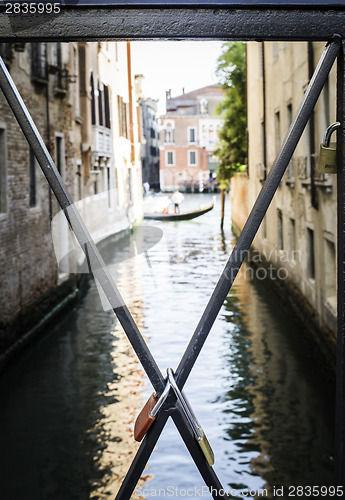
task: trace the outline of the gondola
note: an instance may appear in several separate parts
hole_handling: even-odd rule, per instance
[[[213,204],[205,208],[193,211],[181,213],[144,213],[144,219],[151,219],[165,221],[175,221],[190,220],[200,216],[208,212],[213,209],[214,205]]]

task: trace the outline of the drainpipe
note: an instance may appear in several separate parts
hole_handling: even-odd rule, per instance
[[[47,148],[49,153],[51,154],[51,147],[50,134],[51,130],[50,123],[49,100],[49,75],[48,77],[48,81],[46,85],[46,90],[45,94],[46,100],[46,122],[47,144]],[[52,191],[48,183],[48,189],[49,211],[49,221],[51,222],[53,217],[52,196]]]
[[[129,107],[129,112],[130,134],[130,140],[131,150],[130,159],[131,167],[128,171],[129,179],[129,206],[133,205],[132,180],[132,173],[134,169],[135,157],[134,135],[133,112],[133,89],[132,85],[131,62],[131,47],[130,42],[127,42],[127,73],[128,85]]]
[[[313,208],[318,209],[318,204],[316,188],[315,181],[315,115],[313,111],[310,117],[309,122],[309,132],[310,130],[309,139],[309,145],[311,161],[311,169],[310,173],[311,185],[311,201]],[[308,44],[308,78],[310,82],[314,72],[314,51],[313,42],[309,41]]]
[[[133,167],[134,165],[135,161],[135,157],[134,134],[133,111],[133,89],[132,85],[131,62],[131,47],[130,42],[127,42],[127,61],[128,79],[128,83],[129,105],[129,110],[130,132],[131,154],[131,163]]]

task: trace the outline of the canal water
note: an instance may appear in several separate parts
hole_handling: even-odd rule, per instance
[[[50,327],[41,338],[23,352],[0,377],[0,446],[2,457],[0,471],[0,498],[6,500],[75,500],[114,498],[137,448],[132,436],[135,418],[152,390],[114,316],[101,301],[95,284],[92,280],[82,300]],[[334,392],[303,339],[300,327],[255,273],[242,273],[236,280],[185,387],[185,391],[205,431],[215,453],[215,469],[224,487],[231,491],[232,498],[248,498],[248,489],[253,498],[274,498],[274,488],[284,488],[284,498],[288,498],[289,486],[327,486],[333,484]],[[169,367],[176,368],[202,313],[234,243],[229,218],[225,221],[226,231],[222,234],[219,229],[220,209],[218,199],[214,210],[196,220],[171,223],[145,221],[142,227],[106,250],[109,266],[128,305],[162,371]],[[169,421],[160,438],[133,498],[167,496],[211,497],[202,489],[203,482],[173,423]],[[189,195],[182,207],[206,205],[212,200],[211,195]]]

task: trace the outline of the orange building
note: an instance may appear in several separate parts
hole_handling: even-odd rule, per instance
[[[167,91],[166,107],[166,114],[161,117],[160,146],[160,182],[162,191],[171,191],[177,189],[184,191],[199,192],[212,190],[216,170],[218,162],[217,158],[212,154],[218,139],[218,132],[223,120],[215,115],[216,105],[223,99],[223,89],[218,85],[212,85],[172,98],[171,91]]]

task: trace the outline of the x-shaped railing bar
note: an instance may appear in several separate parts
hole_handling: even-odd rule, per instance
[[[304,95],[301,104],[289,129],[276,159],[271,169],[211,297],[181,360],[176,371],[176,382],[181,391],[194,365],[239,270],[282,178],[337,56],[341,45],[341,38],[335,34],[332,42],[327,45]],[[0,57],[0,86],[62,209],[86,257],[90,269],[106,295],[155,390],[159,394],[163,392],[165,385],[164,379],[150,351],[121,296],[99,252],[64,186],[59,173],[4,63]],[[215,498],[224,497],[226,494],[212,467],[208,465],[191,431],[189,424],[178,403],[175,395],[170,393],[154,424],[148,432],[143,441],[116,497],[121,500],[130,498],[169,416],[171,416],[203,478]]]

